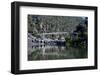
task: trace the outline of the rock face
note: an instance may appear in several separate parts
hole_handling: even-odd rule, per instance
[[[82,17],[67,16],[53,16],[39,15],[28,15],[28,32],[33,34],[34,35],[38,33],[43,33],[44,32],[48,33],[53,32],[69,32],[69,33],[73,31],[75,28],[83,19]]]

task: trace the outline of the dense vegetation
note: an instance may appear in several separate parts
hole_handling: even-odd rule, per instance
[[[87,26],[88,28],[88,23],[87,16],[83,21],[76,26],[76,28],[70,36],[71,37],[67,37],[66,39],[67,45],[76,47],[87,48],[88,42],[88,31]]]

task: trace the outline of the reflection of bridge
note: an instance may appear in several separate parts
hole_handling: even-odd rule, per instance
[[[46,37],[46,35],[56,35],[54,36],[61,35],[69,35],[68,32],[54,32],[50,33],[42,33],[36,34],[42,37],[38,38],[33,36],[29,33],[28,34],[28,48],[31,48],[32,50],[33,46],[37,45],[35,46],[39,45],[41,46],[44,45],[54,45],[59,46],[57,45],[62,46],[66,45],[65,44],[65,40],[64,36],[61,36],[59,39],[59,36],[54,38],[54,39]]]

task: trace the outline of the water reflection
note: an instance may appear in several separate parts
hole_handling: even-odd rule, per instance
[[[74,59],[83,58],[87,58],[87,49],[85,48],[78,48],[70,47],[62,46],[58,46],[54,45],[56,46],[52,45],[54,46],[50,45],[34,45],[34,47],[33,45],[31,49],[28,49],[28,59],[29,61],[34,60],[48,60],[63,59]]]

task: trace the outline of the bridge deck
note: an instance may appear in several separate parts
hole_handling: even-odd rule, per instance
[[[41,33],[36,35],[53,35],[56,34],[54,35],[61,34],[68,34],[68,32],[54,32],[50,33]]]

